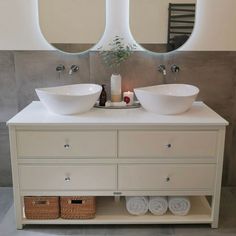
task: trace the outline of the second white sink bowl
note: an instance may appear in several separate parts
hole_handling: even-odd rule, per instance
[[[196,99],[199,92],[198,88],[194,86],[185,84],[163,84],[165,85],[160,85],[147,87],[139,88],[134,89],[136,95],[142,106],[148,111],[163,115],[173,115],[183,113],[190,109],[193,103]]]
[[[91,84],[77,84],[73,85],[63,86],[58,87],[42,88],[36,89],[36,92],[40,100],[45,106],[48,110],[54,113],[64,115],[69,115],[87,112],[93,107],[95,103],[98,99],[101,93],[102,89],[101,85]]]

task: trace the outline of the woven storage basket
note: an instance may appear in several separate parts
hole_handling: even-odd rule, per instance
[[[55,219],[59,218],[60,214],[59,203],[59,197],[24,197],[25,215],[27,219]]]
[[[62,197],[60,198],[61,218],[66,219],[91,219],[95,217],[96,211],[96,198],[94,197],[82,197],[74,196],[72,197]]]

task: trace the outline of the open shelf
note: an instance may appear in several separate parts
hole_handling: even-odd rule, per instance
[[[191,197],[191,205],[192,205],[190,213],[186,216],[175,216],[169,212],[162,216],[155,216],[149,213],[143,216],[133,216],[128,213],[125,206],[125,199],[123,198],[119,201],[115,201],[113,197],[97,197],[97,211],[95,219],[83,220],[66,220],[62,219],[50,220],[29,220],[24,218],[22,222],[24,224],[203,224],[212,223],[211,213],[211,209],[207,200],[205,197]]]

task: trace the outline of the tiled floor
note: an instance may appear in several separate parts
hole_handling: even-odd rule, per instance
[[[17,231],[15,228],[14,211],[12,205],[13,200],[12,195],[12,188],[0,188],[0,236],[48,236],[59,235],[98,236],[103,235],[110,236],[108,235],[117,236],[163,236],[167,235],[174,236],[224,236],[236,236],[236,188],[224,188],[222,192],[220,218],[220,224],[219,229],[215,230],[211,229],[209,225],[181,225],[177,226],[169,225],[171,226],[153,225],[137,225],[123,226],[125,225],[109,226],[105,225],[101,226],[27,226],[22,230]]]

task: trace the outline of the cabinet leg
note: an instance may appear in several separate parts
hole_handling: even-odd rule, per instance
[[[22,230],[23,228],[23,224],[17,224],[17,230]]]
[[[219,216],[220,199],[220,194],[216,194],[213,198],[212,205],[212,211],[213,223],[211,224],[211,228],[215,229],[218,228]]]
[[[114,198],[115,202],[120,202],[121,197],[119,196],[115,196]]]
[[[218,162],[216,172],[215,186],[214,193],[212,197],[212,202],[211,206],[212,210],[212,215],[213,221],[211,225],[212,228],[214,229],[218,228],[219,218],[220,205],[221,189],[222,175],[223,163],[224,151],[225,133],[225,128],[224,128],[220,130],[218,142],[218,147],[217,164]]]
[[[218,221],[215,222],[214,221],[211,225],[212,230],[213,229],[217,229],[218,227]]]
[[[20,195],[15,193],[14,197],[14,201],[15,215],[16,224],[16,228],[20,230],[23,229],[22,219],[23,211],[22,213],[23,209],[23,201],[22,203],[23,199],[19,196]]]

